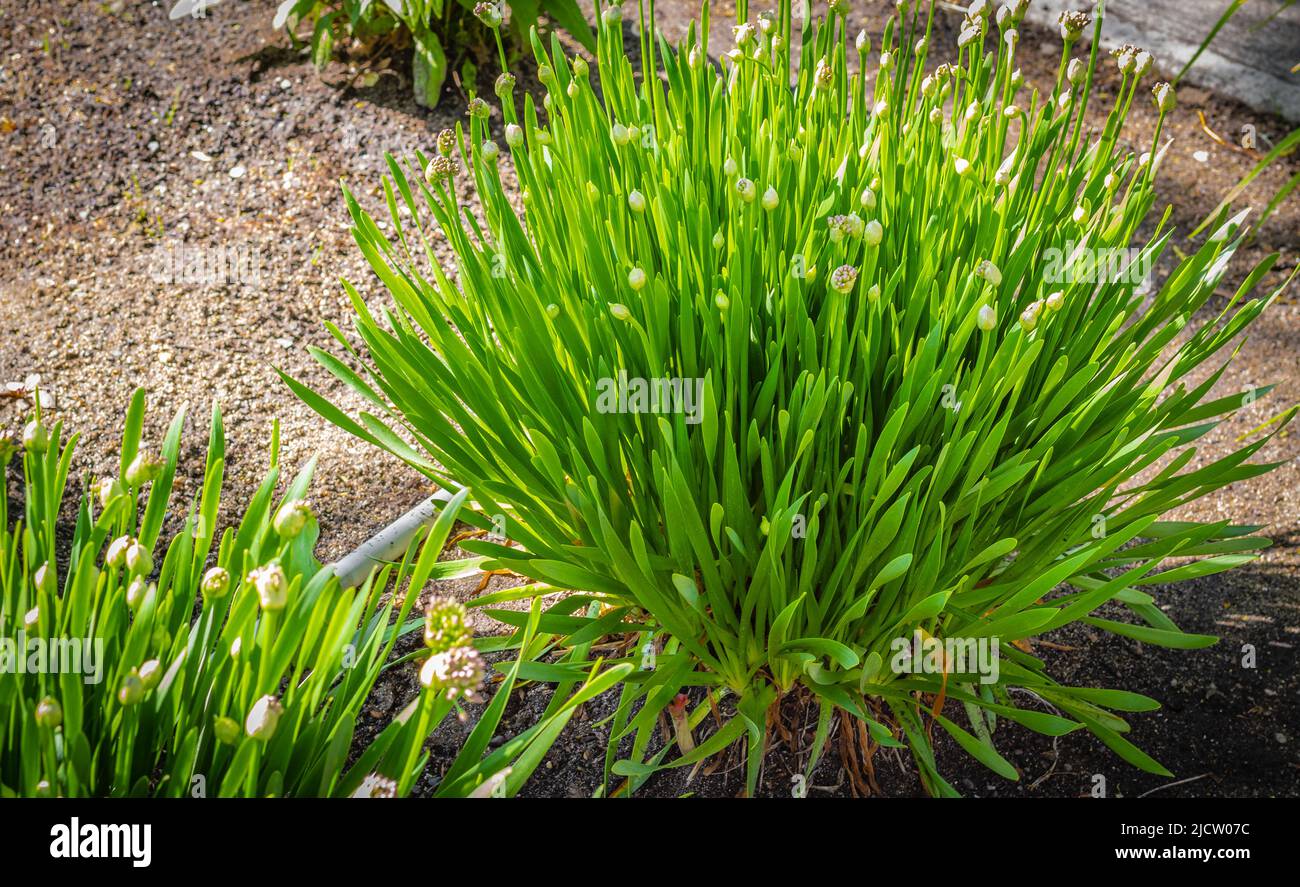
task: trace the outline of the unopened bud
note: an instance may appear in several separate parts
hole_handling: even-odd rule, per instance
[[[24,448],[30,453],[43,453],[48,449],[49,443],[48,433],[42,424],[37,420],[31,420],[24,427],[22,438]]]
[[[257,700],[250,710],[245,722],[245,732],[250,738],[261,741],[268,741],[274,736],[280,718],[284,710],[282,704],[274,696],[266,695]]]
[[[39,727],[52,730],[60,726],[63,718],[63,714],[61,706],[57,700],[50,696],[45,696],[37,705],[35,709],[35,721]]]
[[[277,512],[273,521],[273,526],[277,534],[282,538],[292,538],[299,535],[314,515],[310,506],[305,500],[295,499],[284,503]]]

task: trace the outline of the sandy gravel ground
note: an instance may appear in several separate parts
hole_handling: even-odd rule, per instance
[[[352,407],[358,405],[307,353],[308,346],[331,347],[326,321],[350,329],[340,278],[348,278],[377,306],[384,302],[350,236],[340,183],[378,212],[383,154],[430,147],[433,135],[463,113],[464,98],[452,91],[435,113],[416,108],[399,73],[361,91],[344,87],[345,72],[335,65],[322,78],[271,29],[272,2],[226,2],[203,20],[167,21],[165,4],[130,4],[117,11],[96,3],[12,1],[0,13],[0,385],[37,372],[56,399],[55,415],[82,434],[76,467],[93,474],[107,469],[130,391],[144,385],[152,405],[146,436],[156,443],[175,408],[189,406],[180,492],[197,492],[210,405],[220,402],[230,438],[227,503],[245,502],[263,475],[271,422],[280,419],[284,463],[292,469],[318,459],[313,498],[322,522],[321,558],[335,558],[429,493],[421,476],[334,429],[301,404],[277,379],[277,367]],[[1052,656],[1056,670],[1075,682],[1131,687],[1168,700],[1164,711],[1136,720],[1133,738],[1193,782],[1166,793],[1300,794],[1300,712],[1296,649],[1300,644],[1300,445],[1290,432],[1265,451],[1281,467],[1265,479],[1234,486],[1187,509],[1190,517],[1265,524],[1277,542],[1255,566],[1181,587],[1167,599],[1169,613],[1188,631],[1221,632],[1226,642],[1195,654],[1173,654],[1075,631]],[[1265,140],[1284,136],[1284,124],[1190,87],[1181,91],[1159,197],[1174,204],[1179,249],[1192,248],[1185,235],[1254,161],[1204,133],[1197,115],[1232,142],[1248,124]],[[1257,322],[1222,384],[1223,393],[1276,383],[1277,389],[1205,438],[1199,460],[1224,454],[1236,438],[1300,398],[1300,309],[1292,291]],[[1130,794],[1164,784],[1129,769],[1089,738],[1072,736],[1053,746],[1016,733],[1008,754],[1028,775],[1019,785],[994,787],[976,767],[966,779],[968,792],[1080,794],[1103,768]],[[1295,198],[1266,224],[1232,269],[1234,287],[1253,262],[1276,250],[1282,257],[1264,284],[1273,288],[1296,269],[1300,213]],[[1021,47],[1026,80],[1041,87],[1053,74],[1058,43],[1029,29]],[[1298,166],[1295,158],[1262,176],[1240,201],[1258,208]],[[660,24],[671,40],[683,35],[695,3],[658,3]],[[1155,116],[1141,103],[1124,133],[1136,147],[1148,139]],[[543,783],[539,791],[581,793],[591,768],[577,767],[566,782]],[[0,397],[0,432],[17,430],[26,405]],[[941,12],[934,47],[954,47],[957,18]],[[208,280],[196,282],[174,272],[198,255],[208,261]],[[861,19],[879,41],[885,3],[871,2]],[[729,41],[727,5],[714,6],[715,41]],[[591,760],[581,743],[559,753],[560,767]],[[1242,644],[1258,649],[1259,669],[1241,668]],[[941,747],[941,759],[961,774],[968,767],[958,753]],[[715,776],[710,793],[735,792],[735,776]],[[776,794],[786,785],[775,764],[764,785]],[[892,791],[917,791],[902,769]],[[1100,88],[1103,104],[1116,83],[1109,73]],[[832,766],[825,790],[841,792]]]

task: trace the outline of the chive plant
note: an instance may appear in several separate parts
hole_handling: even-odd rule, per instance
[[[214,410],[202,494],[176,521],[181,528],[165,545],[161,543],[185,417],[178,413],[156,457],[141,447],[144,393],[138,390],[128,410],[118,477],[98,480],[65,522],[62,507],[76,438],[64,440],[61,424],[48,428],[37,415],[26,427],[23,444],[24,510],[11,528],[6,495],[0,501],[0,796],[406,795],[425,768],[424,740],[483,680],[484,666],[457,603],[435,602],[422,621],[410,614],[426,581],[476,571],[476,561],[437,561],[465,496],[454,498],[400,564],[386,565],[357,588],[346,588],[311,555],[318,528],[304,499],[313,472],[310,465],[290,480],[279,502],[278,432],[271,439],[271,468],[237,524],[214,537],[226,454],[221,416]],[[553,708],[554,716],[483,757],[517,675],[508,666],[498,696],[437,787],[439,794],[517,791],[574,707],[608,684],[588,686]],[[385,666],[421,657],[420,694],[352,758],[359,713]],[[425,645],[414,654],[391,657],[398,638],[425,625]],[[0,438],[0,469],[13,459],[15,446]],[[539,607],[523,625],[526,647],[541,615]]]
[[[545,99],[517,98],[508,74],[498,84],[506,145],[493,141],[481,102],[431,158],[391,159],[384,185],[391,237],[347,194],[357,243],[396,304],[378,314],[347,284],[366,351],[316,356],[372,404],[355,419],[293,380],[287,382],[322,415],[454,489],[469,490],[477,511],[501,521],[509,540],[465,545],[536,583],[479,601],[581,590],[547,609],[539,624],[559,651],[600,634],[637,633],[620,664],[634,667],[611,721],[605,791],[635,787],[661,767],[691,765],[739,741],[747,744],[747,788],[755,790],[774,704],[793,691],[820,706],[810,773],[841,711],[864,749],[909,745],[927,791],[953,795],[934,758],[934,724],[996,773],[1019,776],[993,742],[999,719],[1054,736],[1084,727],[1137,768],[1167,772],[1125,738],[1124,713],[1158,706],[1136,693],[1059,685],[1034,654],[1032,639],[1074,622],[1168,648],[1202,648],[1215,638],[1182,632],[1158,605],[1160,587],[1242,564],[1263,544],[1252,527],[1162,519],[1174,507],[1269,469],[1248,461],[1294,412],[1241,448],[1194,467],[1195,441],[1253,397],[1213,397],[1221,353],[1271,301],[1250,295],[1276,256],[1254,269],[1233,297],[1210,302],[1245,231],[1221,214],[1216,231],[1150,294],[1128,275],[1083,273],[1081,259],[1130,249],[1138,268],[1152,265],[1169,246],[1167,211],[1144,247],[1133,244],[1153,205],[1162,125],[1176,98],[1168,84],[1150,84],[1151,55],[1128,46],[1117,55],[1122,85],[1100,133],[1084,123],[1098,66],[1099,16],[1087,55],[1078,50],[1089,16],[1062,15],[1060,69],[1044,92],[1026,85],[1017,65],[1024,0],[997,10],[979,0],[968,9],[952,64],[927,65],[935,7],[899,2],[876,55],[865,33],[851,39],[841,1],[816,22],[787,1],[751,22],[741,1],[732,46],[709,46],[709,7],[676,48],[654,33],[653,10],[642,7],[632,53],[616,6],[600,12],[597,65],[532,39]],[[900,638],[991,644],[1001,663],[995,680],[943,657],[936,669],[902,670],[894,656]],[[658,717],[667,710],[676,724],[699,724],[707,712],[734,711],[708,739],[653,750]],[[1130,106],[1154,100],[1160,113],[1147,150],[1127,151],[1120,138]],[[696,382],[698,403],[657,402],[625,380]],[[532,677],[577,680],[584,666],[569,654],[560,664],[531,663]],[[519,180],[521,212],[501,182],[506,151]],[[458,202],[455,176],[471,180],[482,214]],[[452,269],[432,259],[435,232],[455,253]]]

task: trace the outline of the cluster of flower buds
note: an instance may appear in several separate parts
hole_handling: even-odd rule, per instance
[[[433,653],[426,661],[420,672],[421,684],[450,700],[463,697],[472,702],[478,701],[477,692],[485,678],[486,666],[479,652],[471,646],[456,646],[441,652]]]
[[[1148,73],[1154,64],[1154,57],[1148,52],[1130,44],[1125,44],[1111,52],[1122,75],[1127,76],[1131,74],[1140,79]]]
[[[489,118],[491,112],[491,108],[486,101],[479,97],[475,97],[467,103],[466,115],[471,118],[476,119],[485,120]]]
[[[988,260],[981,260],[976,266],[974,273],[978,277],[984,280],[988,283],[994,286],[1000,285],[1002,281],[1002,276],[1000,270],[994,263]]]
[[[258,595],[261,607],[268,611],[276,611],[284,609],[288,601],[289,582],[281,565],[276,560],[251,571],[248,578],[253,585]]]
[[[440,154],[431,158],[426,171],[426,178],[430,183],[447,182],[455,172],[455,163],[450,157]]]
[[[853,289],[859,274],[858,269],[848,264],[837,267],[831,274],[829,283],[832,289],[841,294],[847,294]]]
[[[157,479],[163,471],[164,463],[160,458],[141,452],[136,455],[126,470],[124,478],[129,486],[133,488],[138,488]]]
[[[433,653],[442,652],[458,646],[469,646],[472,642],[473,633],[468,624],[468,614],[464,605],[452,600],[443,598],[434,598],[426,609],[424,636],[425,643]]]
[[[101,478],[92,485],[91,491],[99,501],[102,508],[107,508],[112,501],[126,492],[117,478]]]
[[[1066,11],[1061,13],[1058,20],[1061,36],[1064,41],[1071,44],[1077,41],[1091,22],[1091,17],[1089,13],[1078,11]]]
[[[497,4],[488,2],[479,2],[474,6],[473,11],[476,17],[485,25],[490,28],[495,29],[500,27],[503,21],[503,14],[501,9]]]
[[[200,585],[201,594],[205,600],[219,600],[227,594],[230,588],[230,573],[224,568],[215,565],[205,573]]]
[[[834,72],[827,59],[824,57],[818,61],[814,71],[813,80],[814,89],[821,91],[826,91],[830,89],[834,81]]]
[[[865,226],[863,221],[855,212],[847,215],[836,215],[828,218],[829,237],[832,243],[839,243],[846,238],[855,239],[863,235]]]
[[[146,576],[152,572],[153,566],[151,552],[134,537],[123,536],[114,540],[109,546],[106,552],[105,561],[106,566],[114,568],[125,566],[131,575]]]
[[[283,539],[294,538],[300,534],[314,514],[308,502],[300,498],[284,502],[277,512],[273,520],[273,527],[278,535]]]
[[[394,798],[397,794],[397,784],[394,780],[376,773],[369,773],[350,797],[355,798]]]
[[[500,98],[505,99],[509,98],[513,93],[516,81],[514,76],[508,72],[504,72],[498,76],[495,82],[494,90],[496,95]]]

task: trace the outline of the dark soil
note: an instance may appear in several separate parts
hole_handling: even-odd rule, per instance
[[[381,218],[383,155],[423,148],[463,113],[465,99],[452,84],[435,112],[414,106],[401,57],[373,88],[353,89],[341,64],[320,75],[271,28],[272,2],[225,2],[202,20],[167,21],[167,5],[10,1],[0,12],[0,385],[37,372],[57,400],[55,415],[83,433],[75,470],[93,473],[108,467],[130,391],[144,385],[153,407],[145,437],[158,442],[173,410],[190,404],[178,494],[198,492],[209,404],[220,401],[230,438],[226,516],[248,499],[262,477],[272,418],[281,421],[285,466],[318,460],[313,496],[323,529],[320,557],[334,559],[429,493],[424,478],[331,427],[294,398],[273,372],[277,366],[348,407],[358,403],[306,353],[307,346],[330,347],[325,320],[348,329],[349,306],[337,280],[347,277],[375,305],[385,298],[350,239],[340,182]],[[1186,508],[1183,517],[1265,525],[1276,544],[1248,568],[1164,590],[1161,605],[1184,630],[1222,635],[1217,646],[1192,653],[1160,650],[1074,625],[1035,651],[1063,683],[1131,689],[1165,701],[1159,712],[1132,715],[1132,739],[1178,775],[1169,781],[1133,770],[1087,733],[1052,741],[1004,723],[995,735],[1000,749],[1023,773],[1018,784],[1000,780],[939,735],[935,737],[941,772],[966,795],[1077,796],[1088,794],[1102,775],[1109,795],[1300,796],[1300,519],[1300,449],[1293,434],[1280,437],[1263,455],[1282,466],[1264,478],[1234,486]],[[1198,89],[1184,88],[1167,134],[1175,139],[1160,173],[1160,200],[1173,204],[1178,249],[1193,248],[1186,235],[1255,161],[1240,150],[1211,140],[1197,117],[1230,141],[1250,124],[1264,147],[1286,134],[1285,124]],[[1262,316],[1221,384],[1222,393],[1276,383],[1277,390],[1204,438],[1199,460],[1221,456],[1238,437],[1300,398],[1300,309],[1291,293]],[[587,796],[600,782],[610,700],[603,697],[577,716],[526,790],[534,796]],[[234,247],[258,258],[258,275],[198,286],[158,279],[159,259],[169,249]],[[1300,202],[1292,198],[1261,230],[1232,266],[1233,287],[1261,257],[1282,253],[1263,286],[1273,289],[1296,268]],[[787,797],[808,755],[816,715],[792,697],[781,711],[790,739],[777,741],[767,759],[761,793]],[[643,794],[734,796],[744,787],[744,761],[737,748],[690,781],[677,770],[651,779]],[[384,677],[359,728],[361,742],[374,733],[417,691],[413,669],[404,666]],[[1022,67],[1028,84],[1044,86],[1054,74],[1059,40],[1026,26],[1021,39]],[[922,790],[908,756],[881,752],[873,763],[881,795],[918,795]],[[809,797],[850,794],[837,743],[832,743],[812,779]],[[512,701],[501,735],[523,730],[543,710],[549,690],[535,686]],[[468,726],[452,722],[432,739],[433,764],[419,790],[428,792]],[[1238,202],[1259,208],[1300,165],[1294,157],[1261,176]],[[658,2],[659,24],[671,40],[683,35],[696,3]],[[1155,120],[1150,105],[1138,103],[1124,133],[1136,150],[1145,150]],[[955,47],[957,17],[939,11],[931,61]],[[28,406],[0,397],[0,433],[16,430]],[[730,7],[715,3],[713,46],[730,46]],[[869,2],[861,19],[878,47],[887,3]],[[1117,83],[1107,64],[1094,107],[1107,107]],[[438,592],[471,598],[477,582],[465,581]],[[484,65],[479,88],[489,94],[494,71]],[[1254,649],[1256,668],[1242,667],[1245,645]],[[535,90],[535,80],[524,67],[520,87]]]

